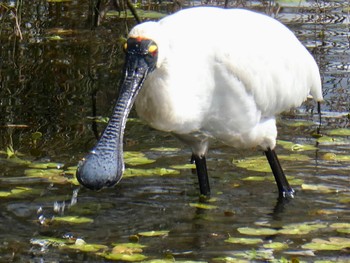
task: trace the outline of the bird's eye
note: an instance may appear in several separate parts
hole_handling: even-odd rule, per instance
[[[158,50],[157,45],[153,44],[148,47],[148,52],[153,55],[155,55],[156,54]]]
[[[123,45],[123,51],[126,52],[128,47],[128,45],[126,41]]]

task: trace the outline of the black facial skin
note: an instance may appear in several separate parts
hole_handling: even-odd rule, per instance
[[[123,139],[126,122],[128,116],[136,98],[148,74],[154,70],[156,66],[158,55],[157,45],[151,40],[142,38],[129,38],[124,47],[126,56],[124,67],[124,75],[120,89],[120,93],[109,122],[101,137],[95,146],[85,158],[79,162],[76,176],[79,182],[84,186],[93,190],[98,190],[105,187],[110,187],[118,183],[122,176],[124,170],[123,153]]]

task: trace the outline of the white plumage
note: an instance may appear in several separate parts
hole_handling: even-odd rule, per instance
[[[288,28],[268,16],[240,9],[225,9],[210,7],[198,7],[180,11],[157,22],[146,22],[131,29],[125,48],[126,56],[121,92],[111,119],[98,143],[86,158],[79,165],[77,177],[82,184],[94,190],[113,185],[119,181],[124,169],[122,154],[123,146],[123,137],[126,120],[134,101],[139,115],[145,122],[156,129],[172,133],[192,148],[192,160],[195,161],[201,193],[207,195],[210,191],[205,158],[208,148],[208,139],[213,138],[233,147],[244,148],[259,146],[263,149],[272,169],[281,197],[293,197],[294,193],[285,176],[274,150],[276,144],[277,130],[275,120],[275,115],[301,104],[311,94],[317,102],[322,100],[321,82],[318,67],[314,59]]]
[[[148,22],[138,25],[130,32],[129,37],[151,38],[158,46],[158,60],[156,70],[149,74],[136,101],[136,109],[139,116],[156,129],[172,132],[181,136],[193,133],[196,138],[200,135],[217,139],[230,146],[243,147],[261,146],[264,150],[275,147],[277,134],[274,116],[279,113],[301,104],[310,93],[318,101],[322,100],[321,83],[318,68],[313,58],[289,29],[270,17],[245,10],[199,7],[181,11],[156,22]],[[207,149],[202,149],[198,154],[204,154]]]

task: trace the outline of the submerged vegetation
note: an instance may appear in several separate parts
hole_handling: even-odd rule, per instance
[[[75,176],[77,163],[103,129],[117,93],[122,54],[120,44],[131,26],[136,23],[134,15],[125,1],[71,0],[43,0],[39,1],[1,1],[0,6],[0,197],[1,202],[0,233],[0,261],[81,261],[102,262],[106,261],[175,262],[348,262],[350,247],[349,207],[350,203],[349,181],[350,143],[349,120],[350,96],[349,87],[349,2],[343,1],[227,1],[228,6],[248,8],[276,17],[292,28],[315,56],[323,76],[325,101],[322,106],[321,136],[313,136],[319,125],[313,106],[307,103],[300,109],[282,116],[278,127],[287,131],[277,145],[282,164],[296,192],[296,198],[287,204],[275,202],[274,183],[266,158],[258,151],[233,151],[215,143],[208,155],[209,168],[212,175],[213,193],[210,199],[198,198],[192,173],[195,166],[187,160],[191,153],[169,135],[152,130],[136,118],[131,119],[127,125],[124,157],[126,165],[123,183],[116,188],[96,193],[80,188]],[[156,1],[140,2],[132,3],[140,19],[157,19],[180,8],[198,4],[224,5],[225,1]]]

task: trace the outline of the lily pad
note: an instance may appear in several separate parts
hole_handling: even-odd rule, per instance
[[[169,231],[167,230],[161,230],[159,231],[149,231],[139,232],[138,235],[140,236],[149,237],[153,237],[164,236],[168,235]]]
[[[39,237],[35,238],[32,238],[30,241],[31,244],[33,245],[37,245],[42,247],[53,246],[59,246],[64,245],[68,242],[67,241],[66,239],[50,237]]]
[[[334,223],[329,226],[332,228],[338,229],[343,228],[350,228],[350,223],[345,223],[345,222],[343,223]]]
[[[139,243],[113,243],[112,245],[115,247],[120,247],[140,249],[147,247],[146,245],[143,245]]]
[[[288,141],[281,140],[277,140],[277,144],[282,146],[285,149],[293,151],[304,151],[315,150],[318,148],[313,145],[305,144],[296,144],[292,142]]]
[[[319,138],[318,137],[317,142],[324,145],[342,145],[350,143],[348,142],[350,141],[345,138],[341,137],[340,137],[323,136]]]
[[[18,197],[26,193],[29,193],[33,191],[33,189],[32,188],[24,187],[16,187],[9,191],[0,191],[0,198],[3,197]]]
[[[251,261],[243,259],[242,259],[235,257],[221,257],[217,258],[214,258],[215,263],[216,262],[219,261],[217,262],[233,263],[250,263]]]
[[[156,161],[146,157],[143,153],[139,152],[125,151],[123,157],[124,155],[124,161],[129,165],[135,166],[140,165],[148,164],[153,163]]]
[[[337,229],[337,232],[345,234],[350,234],[350,228],[340,228],[342,229]]]
[[[256,176],[250,176],[243,178],[243,180],[248,181],[264,181],[268,180],[272,181],[273,179],[272,177]]]
[[[321,157],[323,160],[334,161],[350,161],[350,155],[341,155],[333,153],[326,153],[321,156]]]
[[[247,170],[260,172],[271,173],[271,169],[269,164],[265,156],[256,156],[254,157],[250,157],[243,159],[237,160],[233,160],[233,164],[234,164],[238,167],[247,169]],[[306,161],[310,159],[311,158],[306,155],[298,154],[292,154],[288,155],[280,155],[278,156],[280,160],[291,161]]]
[[[233,164],[240,168],[244,168],[251,171],[264,172],[271,172],[271,169],[265,156],[259,156],[257,157],[251,157],[243,159],[237,160],[233,160]]]
[[[75,243],[76,244],[69,245],[65,245],[61,247],[64,248],[65,248],[77,250],[85,252],[95,252],[104,251],[108,249],[108,247],[104,245],[98,244],[90,244],[81,239],[77,239]]]
[[[335,237],[331,237],[327,240],[316,238],[312,240],[312,242],[303,245],[302,248],[306,249],[317,250],[341,250],[346,248],[350,248],[350,239],[348,238]]]
[[[153,11],[149,11],[145,10],[137,9],[137,13],[140,18],[143,19],[153,19],[157,20],[162,18],[167,15],[166,14]],[[131,19],[135,18],[134,17],[130,11],[128,10],[125,12],[120,12],[112,10],[110,11],[108,11],[106,15],[114,17],[113,16]]]
[[[196,168],[195,164],[193,164],[187,163],[189,164],[177,165],[172,165],[169,167],[176,169],[196,169]]]
[[[205,209],[208,210],[215,209],[218,207],[214,205],[204,204],[206,203],[191,203],[189,204],[192,208],[193,207],[201,209]]]
[[[40,178],[44,179],[50,182],[63,184],[68,182],[67,178],[63,176],[64,172],[62,169],[38,169],[34,168],[32,169],[26,169],[24,172],[24,173],[27,177]]]
[[[328,134],[334,136],[350,136],[350,129],[344,128],[337,128],[339,129],[335,129],[327,131],[325,132]]]
[[[143,176],[154,176],[159,175],[157,176],[170,175],[175,175],[181,173],[177,170],[164,168],[159,167],[159,168],[146,169],[128,168],[125,171],[123,176],[126,178],[130,177]]]
[[[146,246],[140,244],[134,243],[122,243],[120,244],[115,244],[115,245],[110,253],[103,253],[102,256],[108,259],[122,260],[133,261],[137,261],[146,259],[146,257],[139,253],[143,252],[143,247],[145,247]]]
[[[165,152],[177,152],[181,150],[180,148],[163,147],[162,147],[157,147],[149,149],[152,151]]]
[[[138,261],[142,261],[147,259],[147,256],[137,253],[133,254],[129,254],[117,253],[118,254],[112,253],[100,253],[97,255],[99,255],[109,260],[116,260],[132,262]]]
[[[268,228],[256,228],[246,227],[242,227],[237,229],[239,233],[246,235],[261,236],[265,236],[274,235],[278,233],[278,231],[274,229]]]
[[[72,224],[76,224],[91,223],[94,221],[93,219],[85,217],[71,216],[63,216],[59,217],[54,217],[52,221],[55,222],[60,222]]]
[[[226,238],[225,242],[237,244],[251,245],[256,244],[263,243],[263,240],[259,238],[251,238],[235,237],[231,237],[227,239]]]
[[[308,190],[315,191],[323,193],[332,193],[336,192],[336,189],[330,187],[325,185],[319,184],[302,184],[301,187],[304,190]]]
[[[278,229],[278,233],[288,235],[305,235],[311,232],[322,228],[326,228],[327,226],[327,224],[318,223],[312,222],[302,222],[304,223],[299,223],[291,224],[283,226],[283,228],[279,230]]]
[[[315,125],[315,123],[311,121],[303,121],[305,120],[297,121],[290,121],[284,120],[283,123],[284,124],[287,126],[292,127],[309,127]],[[294,1],[300,2],[300,0],[291,0]],[[289,0],[288,0],[286,1],[291,1]]]
[[[273,243],[264,244],[263,247],[266,248],[272,249],[275,250],[280,250],[287,249],[288,247],[288,245],[284,243],[280,242],[271,242]]]
[[[73,0],[47,0],[47,2],[52,3],[57,3],[66,2],[70,2]]]
[[[32,168],[41,169],[46,169],[50,168],[57,169],[61,169],[64,165],[61,163],[47,162],[49,163],[31,163],[28,167]]]

